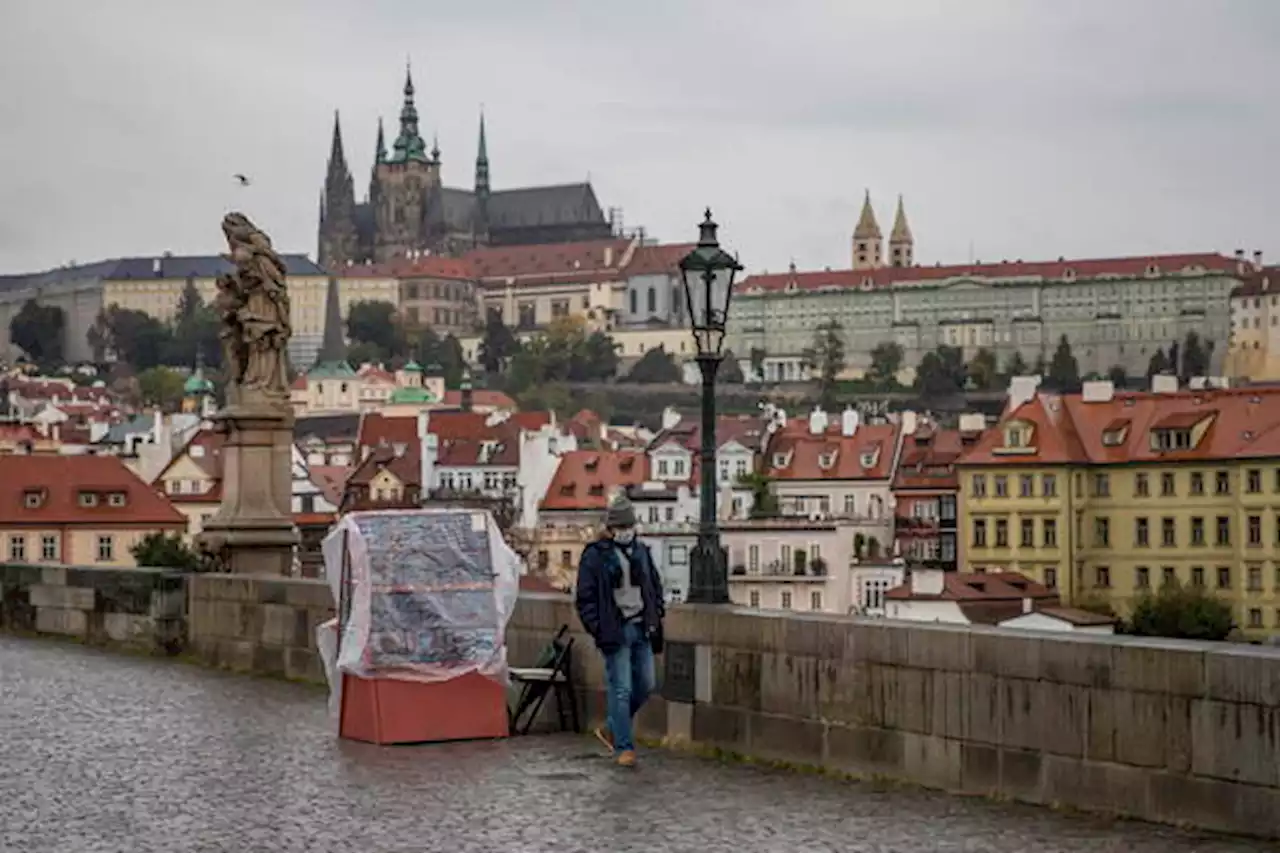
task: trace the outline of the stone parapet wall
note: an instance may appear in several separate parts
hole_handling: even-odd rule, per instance
[[[64,636],[92,644],[112,646],[151,653],[176,654],[183,650],[186,638],[185,607],[185,576],[177,572],[149,569],[37,565],[0,563],[0,630],[18,633],[34,633]]]

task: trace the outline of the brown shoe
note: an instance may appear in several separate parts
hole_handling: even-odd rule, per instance
[[[633,750],[626,750],[619,754],[616,760],[618,765],[624,767],[634,767],[637,759],[636,754]]]
[[[611,732],[606,725],[594,729],[594,735],[606,748],[611,755],[614,752],[615,746],[613,737]]]

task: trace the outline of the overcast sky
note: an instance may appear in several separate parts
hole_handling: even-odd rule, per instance
[[[1280,149],[1280,0],[586,0],[469,0],[253,0],[4,0],[0,5],[0,274],[123,255],[221,252],[219,219],[227,207],[241,207],[272,235],[278,248],[315,254],[318,197],[336,108],[360,194],[367,185],[378,115],[394,136],[406,56],[412,58],[424,136],[438,131],[446,184],[471,186],[479,107],[485,107],[495,188],[592,179],[602,205],[667,242],[693,239],[703,205],[712,205],[723,235],[751,271],[849,265],[849,238],[867,187],[887,234],[898,192],[904,195],[921,262],[1258,249],[1280,256],[1276,218]],[[236,171],[253,177],[249,190],[234,185]]]

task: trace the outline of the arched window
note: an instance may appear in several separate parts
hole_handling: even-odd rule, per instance
[[[647,307],[648,312],[652,315],[657,312],[657,300],[656,287],[650,286],[648,290]]]
[[[630,301],[630,313],[634,315],[638,313],[638,293],[636,290],[632,290],[629,295]]]

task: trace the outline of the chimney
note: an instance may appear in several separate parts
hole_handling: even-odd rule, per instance
[[[1179,386],[1177,376],[1166,374],[1159,374],[1153,376],[1151,380],[1151,392],[1157,394],[1168,394],[1177,393]]]
[[[1253,261],[1255,268],[1260,270],[1263,265],[1263,254],[1262,250],[1255,250],[1253,253]]]
[[[1109,380],[1094,380],[1084,382],[1082,386],[1082,401],[1086,403],[1109,402],[1114,398],[1114,384]]]
[[[152,272],[156,277],[160,277],[162,273],[162,258],[154,258],[152,262]]]
[[[959,416],[958,427],[961,432],[979,432],[985,429],[986,425],[986,417],[981,413],[964,413]]]
[[[858,427],[859,419],[858,413],[851,405],[847,405],[841,416],[841,432],[843,436],[850,437],[854,435]]]
[[[901,414],[901,433],[904,437],[914,435],[919,425],[919,416],[914,411],[904,410]]]
[[[910,587],[912,595],[941,595],[944,589],[944,572],[940,569],[915,567],[910,570]]]
[[[681,416],[679,411],[673,407],[668,406],[664,408],[662,415],[662,430],[668,430],[673,429],[681,422]]]
[[[1035,397],[1041,380],[1041,376],[1017,376],[1011,378],[1008,393],[1008,410],[1012,411]]]
[[[604,249],[604,267],[611,267],[613,260],[613,246],[606,246]]]
[[[1243,261],[1245,256],[1245,250],[1237,248],[1234,253],[1234,256],[1237,261]]]
[[[1033,600],[1029,597],[1024,597],[1022,600],[1022,613],[1027,614],[1033,612]]]
[[[822,434],[826,432],[828,421],[828,417],[826,412],[822,410],[821,406],[818,404],[810,414],[809,423],[810,433],[816,435]]]

